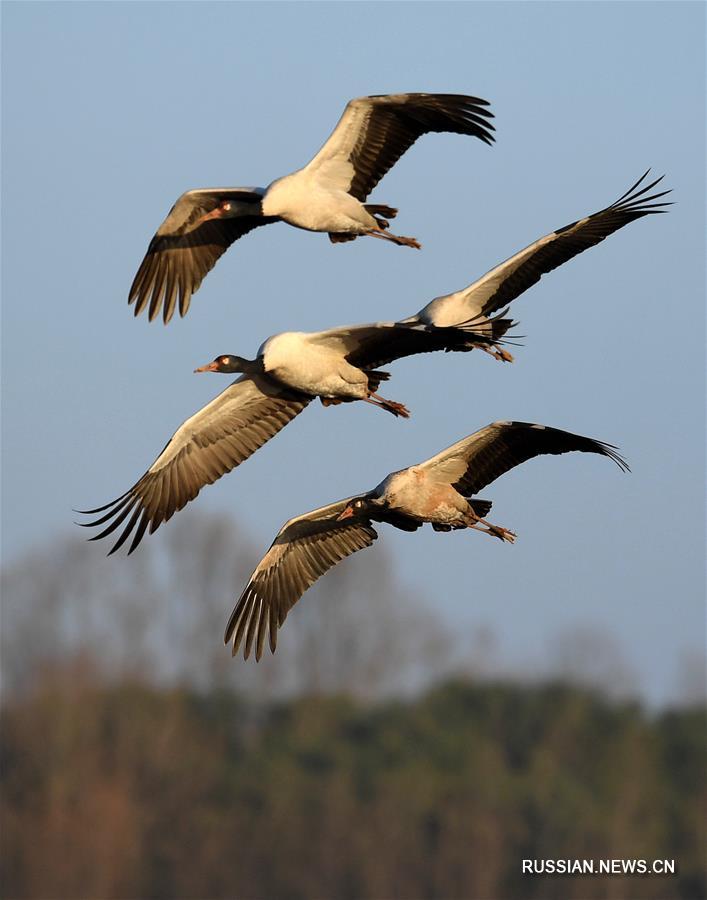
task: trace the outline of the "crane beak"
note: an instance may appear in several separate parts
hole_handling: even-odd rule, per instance
[[[350,518],[354,516],[354,512],[353,507],[349,505],[342,512],[338,517],[336,521],[341,521]]]
[[[193,373],[198,373],[210,371],[217,372],[218,370],[218,365],[217,361],[213,361],[210,363],[195,369]]]

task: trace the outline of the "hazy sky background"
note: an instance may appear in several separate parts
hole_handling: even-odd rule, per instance
[[[193,368],[226,351],[250,356],[271,333],[409,316],[434,296],[463,287],[534,239],[618,198],[650,165],[674,191],[672,212],[636,222],[541,281],[512,306],[526,340],[510,367],[481,354],[420,356],[394,364],[385,394],[413,409],[413,419],[403,422],[364,404],[309,410],[236,471],[206,490],[180,516],[202,509],[229,510],[265,550],[284,519],[376,484],[387,472],[419,461],[493,420],[513,418],[550,424],[618,444],[634,470],[628,477],[605,459],[577,454],[531,461],[483,491],[494,503],[493,520],[519,533],[514,547],[474,534],[399,533],[382,525],[381,534],[405,579],[462,634],[484,623],[492,627],[506,660],[541,660],[557,636],[576,627],[594,627],[617,642],[649,700],[662,701],[675,691],[685,657],[704,646],[704,29],[705,7],[697,3],[508,3],[3,3],[3,555],[10,561],[71,531],[72,507],[98,506],[121,494],[145,471],[178,425],[229,383],[224,376],[192,375]],[[201,286],[187,318],[165,326],[132,316],[126,293],[155,228],[183,189],[219,185],[261,185],[306,163],[325,140],[349,98],[362,94],[420,90],[476,94],[491,101],[498,131],[495,147],[450,134],[423,137],[378,187],[372,200],[400,207],[395,231],[421,239],[422,253],[365,238],[344,246],[282,225],[262,229],[235,244]],[[133,561],[117,555],[105,561],[106,577]],[[148,540],[164,541],[169,524]]]

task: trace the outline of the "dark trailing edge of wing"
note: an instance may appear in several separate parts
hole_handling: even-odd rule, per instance
[[[488,314],[506,306],[539,281],[542,276],[557,268],[588,249],[600,243],[607,237],[630,223],[647,215],[667,212],[666,207],[672,205],[672,201],[654,202],[672,192],[667,190],[644,196],[663,180],[664,175],[636,191],[651,171],[647,170],[635,184],[610,206],[575,221],[547,235],[551,239],[537,247],[531,254],[508,273],[496,290],[484,303],[483,312]]]
[[[464,496],[473,496],[512,468],[540,455],[558,455],[570,452],[589,452],[610,458],[624,472],[630,472],[629,465],[619,453],[615,445],[547,426],[523,422],[494,422],[480,433],[481,440],[474,452],[466,472],[453,486]]]
[[[405,95],[405,101],[373,103],[367,124],[350,156],[355,172],[349,190],[352,195],[363,202],[383,177],[420,136],[430,132],[463,134],[473,136],[490,145],[495,140],[493,123],[487,121],[494,116],[487,108],[489,102],[477,97],[449,94],[413,94]],[[382,100],[388,95],[380,95],[369,99]]]

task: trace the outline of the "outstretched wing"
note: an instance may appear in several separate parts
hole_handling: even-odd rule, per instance
[[[355,98],[348,103],[333,133],[305,169],[330,187],[347,191],[363,202],[379,181],[420,136],[429,132],[451,132],[475,136],[490,145],[493,141],[493,126],[488,120],[494,116],[487,110],[488,102],[479,98],[461,95],[444,94],[406,93]]]
[[[500,421],[491,424],[458,442],[420,465],[433,475],[437,481],[450,484],[463,496],[469,497],[477,493],[504,473],[534,457],[547,454],[561,454],[574,451],[595,453],[611,458],[624,472],[630,469],[613,445],[546,426],[531,423]]]
[[[540,280],[542,276],[602,241],[611,234],[633,221],[647,215],[665,212],[669,202],[654,202],[671,191],[667,190],[644,197],[662,180],[662,176],[638,190],[648,175],[647,171],[622,197],[606,208],[544,236],[496,267],[465,289],[433,300],[408,321],[419,321],[440,326],[456,325],[486,316],[503,308]]]
[[[377,535],[367,517],[355,517],[337,521],[338,516],[345,508],[351,498],[347,498],[290,520],[281,529],[270,548],[252,574],[227,624],[224,641],[233,643],[232,653],[235,657],[244,638],[244,659],[248,658],[254,643],[256,661],[261,658],[265,637],[268,632],[270,649],[275,652],[278,630],[282,625],[289,611],[306,590],[320,577],[342,560],[359,550],[371,546]]]
[[[312,341],[328,347],[335,351],[343,354],[348,362],[361,369],[371,369],[410,355],[439,351],[467,351],[481,345],[490,345],[493,340],[472,327],[458,327],[440,328],[419,324],[381,322],[366,325],[350,326],[333,329],[312,336]]]
[[[151,467],[130,490],[109,504],[95,509],[78,511],[87,515],[105,513],[94,521],[80,524],[84,527],[94,527],[109,523],[106,528],[89,540],[98,540],[112,533],[128,519],[110,553],[115,552],[135,532],[128,553],[133,553],[148,527],[151,533],[194,498],[205,485],[211,484],[244,461],[269,440],[305,408],[311,399],[308,395],[280,387],[260,376],[242,376],[213,400],[180,426]]]
[[[129,292],[129,304],[135,304],[135,316],[148,307],[148,316],[151,322],[163,307],[164,323],[170,322],[178,302],[181,317],[187,314],[192,296],[198,289],[204,277],[233,242],[255,228],[277,220],[260,215],[261,192],[248,188],[194,189],[185,193],[178,199],[152,239]],[[213,211],[225,200],[243,203],[244,215],[212,219],[199,223],[203,216]],[[253,211],[253,215],[246,213],[250,206]]]

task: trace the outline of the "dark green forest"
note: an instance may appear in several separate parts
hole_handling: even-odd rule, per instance
[[[252,898],[256,900],[424,900],[593,900],[698,900],[705,897],[705,706],[695,683],[674,708],[648,709],[632,697],[629,678],[609,639],[564,640],[555,673],[495,672],[491,641],[474,634],[451,633],[397,576],[385,553],[335,569],[289,616],[276,655],[255,663],[231,658],[221,641],[225,611],[254,560],[248,541],[232,523],[207,518],[187,527],[176,523],[165,546],[114,563],[75,539],[55,544],[3,571],[2,846],[0,893],[7,900],[107,900]],[[571,876],[522,874],[523,859],[674,860],[678,871],[673,876]]]

